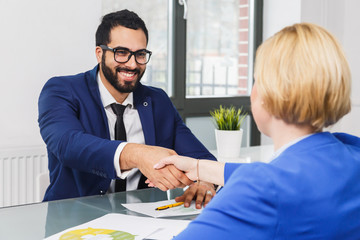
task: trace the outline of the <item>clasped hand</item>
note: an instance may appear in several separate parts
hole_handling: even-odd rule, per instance
[[[184,166],[167,162],[166,159],[177,156],[179,158],[185,158],[177,155],[175,151],[165,148],[140,144],[128,143],[123,150],[120,157],[120,165],[122,170],[126,169],[137,168],[148,178],[146,182],[149,186],[158,188],[164,191],[176,188],[183,188],[188,185],[189,187],[182,196],[175,198],[176,202],[183,201],[185,207],[189,207],[192,200],[195,199],[196,203],[196,208],[201,208],[203,202],[204,206],[210,201],[215,194],[214,184],[203,182],[200,184],[194,183],[195,178],[191,173],[187,173],[184,169],[186,164],[184,161]],[[160,165],[157,164],[160,159],[166,160]],[[198,161],[190,158],[187,158],[188,161]],[[153,165],[157,165],[156,169]]]
[[[216,194],[215,190],[214,185],[208,182],[203,181],[199,182],[192,183],[182,196],[175,198],[177,202],[183,201],[185,207],[189,207],[192,200],[195,199],[196,204],[196,208],[200,209],[203,202],[204,208],[209,202]],[[174,166],[178,169],[185,173],[185,174],[190,180],[194,181],[198,179],[198,161],[203,161],[187,157],[174,155],[167,157],[163,158],[160,162],[154,165],[154,169],[160,170],[168,166]],[[148,186],[153,186],[150,182]]]
[[[120,159],[120,165],[122,170],[130,169],[134,168],[138,168],[155,186],[164,191],[169,190],[167,189],[182,188],[193,183],[183,172],[172,165],[167,166],[159,170],[155,170],[153,167],[158,161],[158,160],[172,155],[176,155],[176,152],[170,149],[165,148],[156,146],[143,145],[143,144],[128,143],[124,148],[121,154]]]

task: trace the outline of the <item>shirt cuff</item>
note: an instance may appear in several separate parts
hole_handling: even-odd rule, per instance
[[[114,165],[117,177],[122,178],[120,179],[125,179],[127,177],[131,170],[121,171],[120,164],[120,156],[123,149],[126,146],[127,142],[123,142],[119,144],[115,152],[114,157]]]

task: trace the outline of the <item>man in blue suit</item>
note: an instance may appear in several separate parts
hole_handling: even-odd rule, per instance
[[[50,172],[50,184],[45,194],[44,201],[108,193],[115,191],[115,179],[127,179],[122,184],[123,189],[130,190],[146,187],[145,180],[164,190],[183,187],[192,183],[184,174],[173,166],[169,166],[160,171],[154,171],[153,166],[160,158],[175,154],[179,154],[201,159],[215,159],[184,124],[169,98],[163,90],[142,85],[140,81],[152,53],[147,49],[148,33],[144,22],[133,12],[123,10],[105,15],[96,32],[96,47],[95,51],[98,65],[91,70],[74,76],[54,77],[46,83],[39,97],[39,124],[41,134],[47,146]],[[213,185],[207,183],[193,184],[177,201],[185,201],[186,207],[196,194],[197,207],[207,203],[215,193]],[[123,118],[126,133],[126,141],[115,140],[115,126],[117,117],[113,109],[114,103],[125,107]]]

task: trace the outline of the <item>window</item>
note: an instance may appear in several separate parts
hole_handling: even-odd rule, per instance
[[[244,0],[198,0],[194,1],[188,0],[187,34],[186,79],[186,97],[205,96],[213,97],[216,96],[225,96],[248,95],[251,89],[251,82],[252,74],[249,67],[252,65],[252,51],[250,51],[253,42],[249,41],[249,27],[252,30],[249,20],[250,10],[254,7],[251,5],[254,1]]]
[[[176,4],[175,19],[175,27],[179,30],[175,32],[175,51],[174,88],[173,101],[186,123],[195,134],[204,144],[208,149],[215,149],[215,142],[214,132],[209,129],[213,125],[208,112],[220,106],[218,105],[241,107],[250,114],[245,123],[243,146],[260,145],[260,134],[252,118],[249,97],[253,80],[252,74],[255,50],[262,40],[262,16],[263,0],[188,0],[188,20],[183,19],[183,8]],[[206,71],[200,69],[205,67],[205,61],[208,66]],[[207,78],[199,76],[199,72],[203,75],[207,74]],[[214,62],[212,58],[217,58]]]

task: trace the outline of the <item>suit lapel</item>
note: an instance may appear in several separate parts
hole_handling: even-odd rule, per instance
[[[153,108],[152,104],[151,97],[143,93],[143,89],[144,87],[140,84],[134,93],[134,103],[136,108],[137,108],[142,126],[143,131],[146,145],[155,145],[155,131],[154,118],[152,108]]]
[[[87,80],[90,92],[90,93],[98,106],[103,108],[103,107],[100,96],[98,84],[97,82],[97,78],[98,66],[95,67],[95,68],[88,72],[88,73],[86,76],[86,80]]]
[[[107,139],[110,139],[110,134],[108,124],[108,120],[104,109],[103,104],[101,100],[99,89],[97,81],[97,75],[99,67],[99,66],[98,64],[95,68],[88,72],[87,73],[86,78],[89,88],[90,93],[96,103],[97,106],[100,110],[103,122],[103,126],[106,130],[106,135]]]

